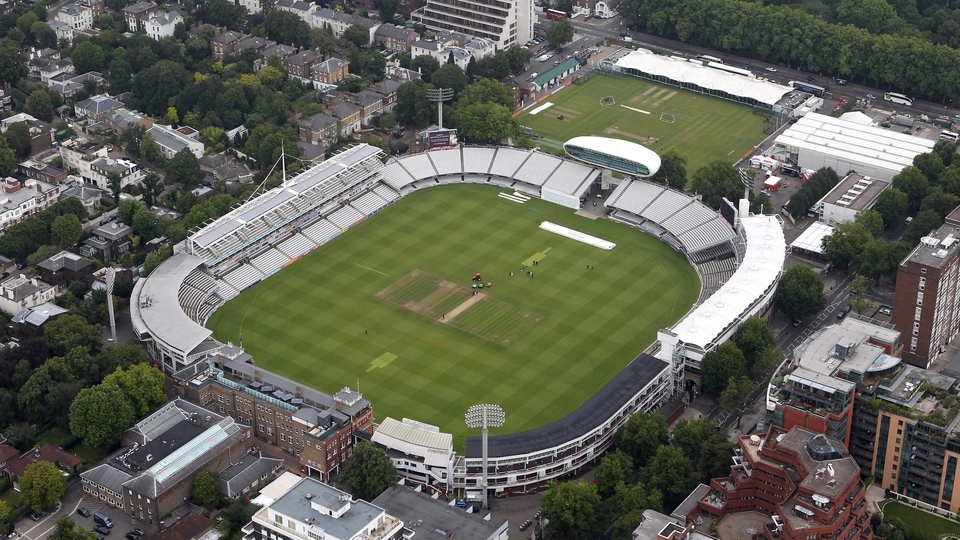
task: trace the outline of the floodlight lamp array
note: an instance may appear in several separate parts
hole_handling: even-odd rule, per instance
[[[494,427],[501,427],[505,421],[505,414],[499,405],[491,404],[481,404],[470,407],[465,415],[465,422],[467,426],[471,428]]]

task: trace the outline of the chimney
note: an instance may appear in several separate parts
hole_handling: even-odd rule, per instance
[[[37,182],[36,186],[38,192],[42,192],[42,186],[38,183]]]

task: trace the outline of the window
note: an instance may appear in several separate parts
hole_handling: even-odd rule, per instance
[[[902,429],[898,429],[897,431],[897,435],[902,435]],[[899,444],[899,439],[897,441]]]
[[[921,274],[925,274],[927,271],[927,269],[925,268],[921,268]]]
[[[901,439],[900,438],[896,438],[896,441],[895,439],[896,444],[900,444],[901,443]]]

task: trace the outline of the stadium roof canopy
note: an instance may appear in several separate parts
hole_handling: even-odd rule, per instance
[[[834,228],[822,222],[814,222],[795,240],[791,244],[791,248],[811,253],[822,255],[823,253],[822,241],[824,237],[830,235]]]
[[[720,289],[678,323],[672,330],[682,343],[698,346],[708,351],[719,344],[714,342],[726,333],[731,326],[739,323],[743,314],[747,312],[763,297],[770,287],[776,286],[783,266],[786,243],[780,222],[772,215],[744,217],[740,218],[746,237],[746,249],[743,260],[734,274]]]
[[[492,458],[525,455],[567,444],[585,435],[606,422],[632,399],[640,391],[669,367],[668,363],[644,353],[634,360],[581,406],[570,414],[552,423],[535,429],[513,434],[488,437],[488,455]],[[465,454],[466,458],[480,458],[482,453],[482,437],[468,437]]]
[[[131,297],[135,299],[131,308],[131,315],[134,319],[135,327],[148,328],[152,337],[180,351],[188,353],[198,346],[211,335],[212,331],[196,323],[184,311],[179,302],[179,289],[187,275],[203,263],[205,259],[182,252],[173,256],[151,272],[149,278],[138,280],[137,287],[141,289]],[[143,323],[138,325],[137,320]]]
[[[681,58],[658,55],[648,49],[639,49],[617,60],[615,65],[623,69],[632,69],[650,76],[661,77],[679,83],[694,85],[709,90],[724,92],[735,97],[751,99],[772,107],[783,98],[784,94],[791,92],[792,88],[771,82],[723,71],[702,65],[699,61],[692,61]]]
[[[575,158],[590,164],[618,171],[626,174],[646,177],[655,174],[659,170],[661,163],[661,157],[653,151],[639,144],[621,139],[593,136],[580,136],[566,141],[563,145],[564,151]]]
[[[892,170],[895,174],[907,166],[911,166],[916,155],[930,152],[936,141],[885,129],[866,125],[817,113],[809,113],[775,139],[776,145],[785,147],[818,152],[852,164],[862,174],[873,176],[864,167]],[[847,171],[837,171],[842,174]]]

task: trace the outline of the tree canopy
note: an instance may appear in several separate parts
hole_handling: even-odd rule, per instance
[[[574,36],[574,28],[568,19],[554,20],[550,27],[547,28],[546,35],[547,40],[552,47],[560,47],[572,41]]]
[[[705,203],[715,209],[719,209],[723,198],[734,201],[742,197],[744,186],[736,169],[728,161],[717,160],[701,167],[694,172],[691,181],[691,190],[702,195]]]
[[[666,422],[666,418],[659,414],[637,413],[631,415],[627,422],[613,437],[617,448],[631,457],[634,465],[644,466],[654,454],[659,446],[667,444],[669,440],[669,429]]]
[[[194,503],[202,507],[210,509],[219,500],[218,485],[217,479],[207,470],[201,470],[194,478],[191,494],[191,498]]]
[[[909,205],[909,201],[907,195],[898,189],[891,187],[880,193],[874,206],[874,210],[878,211],[882,216],[885,226],[889,227],[893,223],[897,221],[907,212]]]
[[[686,168],[687,158],[678,151],[676,147],[671,147],[660,155],[661,161],[660,169],[650,179],[651,181],[667,185],[679,190],[685,190],[687,182],[687,175]]]
[[[67,485],[66,479],[55,465],[46,461],[38,461],[27,466],[19,481],[21,499],[24,504],[35,512],[39,513],[56,505],[65,492]]]
[[[840,224],[835,227],[831,233],[822,239],[822,246],[825,257],[839,268],[845,268],[855,261],[866,245],[874,237],[862,222],[853,221]]]
[[[789,268],[784,272],[779,285],[777,302],[780,309],[791,319],[799,319],[816,313],[824,307],[825,301],[823,293],[823,282],[818,274],[809,267],[802,264],[798,264]]]
[[[596,486],[587,484],[582,481],[553,483],[543,497],[541,508],[543,518],[550,520],[550,526],[546,528],[546,534],[552,538],[563,538],[575,540],[590,540],[599,532],[604,520],[602,501],[597,491]]]
[[[354,446],[353,452],[343,469],[340,478],[348,487],[354,497],[368,501],[372,500],[397,481],[397,473],[392,462],[385,452],[371,443],[362,441]]]
[[[664,508],[671,510],[681,503],[689,494],[698,481],[697,476],[694,472],[690,460],[686,458],[680,448],[669,446],[660,446],[646,467],[641,470],[640,477],[642,482],[649,489],[655,489],[662,493]]]
[[[743,354],[734,342],[726,341],[704,356],[701,362],[701,386],[704,392],[720,397],[730,378],[747,377],[747,365]]]
[[[135,419],[133,408],[124,394],[116,385],[103,384],[81,390],[70,406],[70,431],[89,446],[108,448],[120,441],[123,431],[131,426]]]

